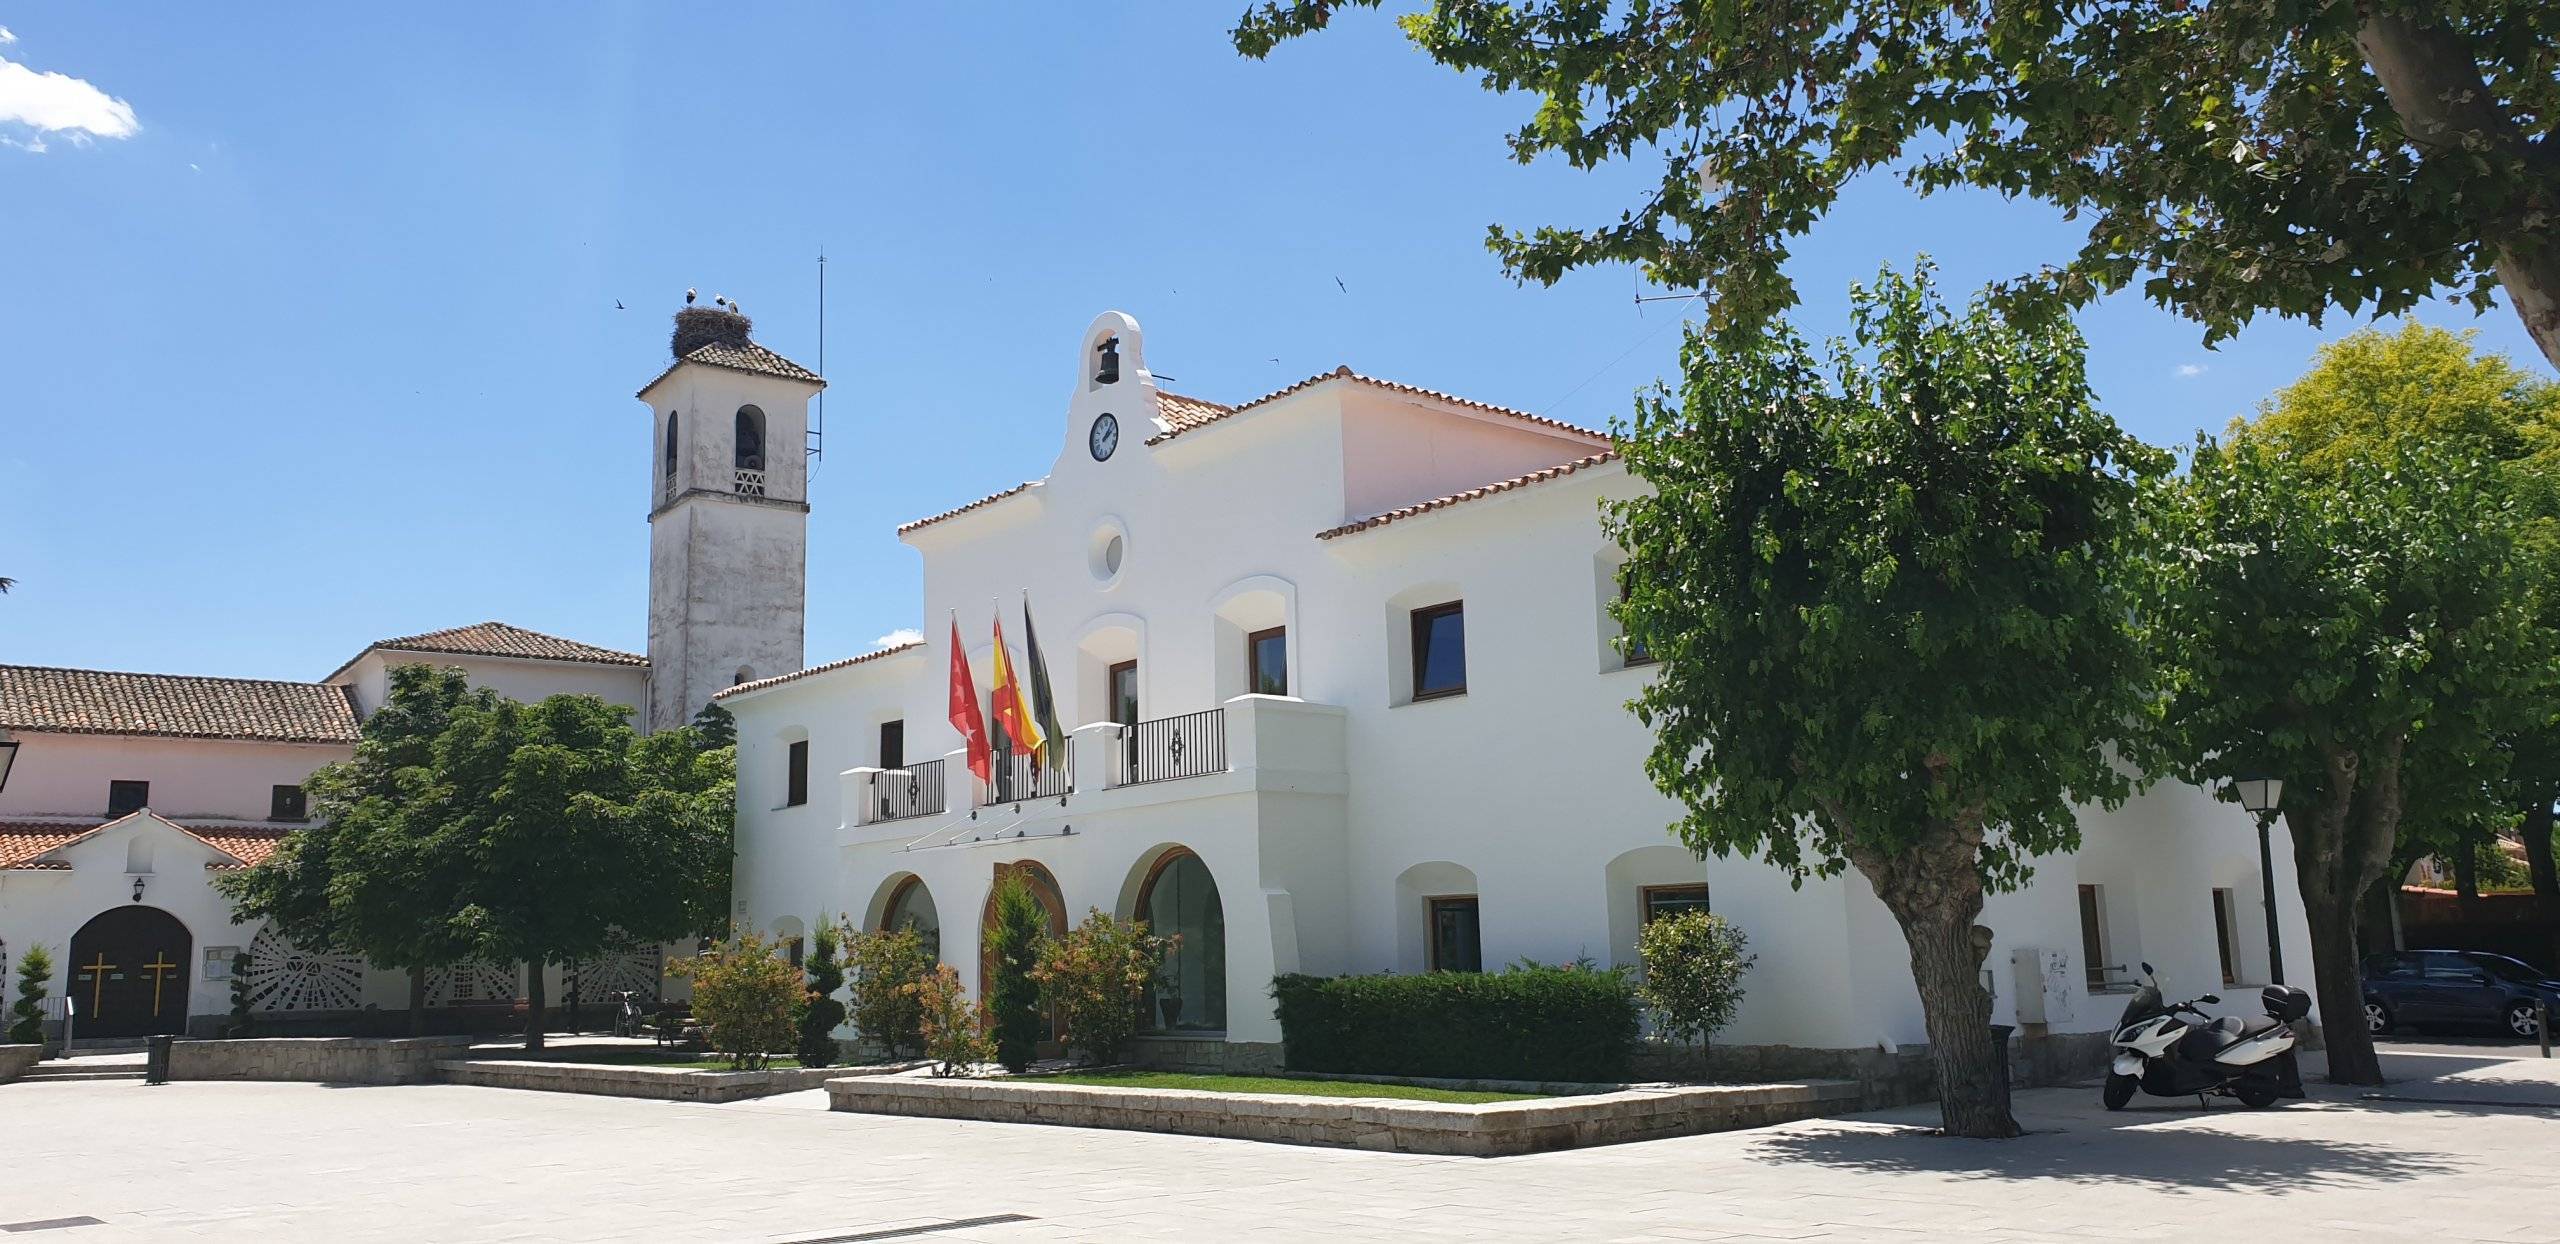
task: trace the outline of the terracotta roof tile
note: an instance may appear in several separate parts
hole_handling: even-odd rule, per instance
[[[715,693],[711,698],[715,701],[865,663],[923,647],[923,642],[911,642],[806,668],[801,670],[738,684]]]
[[[33,858],[68,844],[112,822],[0,821],[0,869],[64,870],[70,866],[60,861],[38,861]],[[170,823],[240,861],[209,861],[208,868],[222,871],[253,866],[271,856],[283,837],[302,826],[200,826]]]
[[[1359,374],[1345,365],[1191,422],[1175,422],[1169,430],[1149,438],[1146,443],[1152,445],[1168,441],[1187,432],[1335,379],[1348,380],[1391,392],[1423,398],[1498,415],[1595,441],[1606,441],[1606,434],[1548,417],[1453,395],[1445,392]]]
[[[520,658],[645,667],[648,659],[643,655],[599,647],[498,622],[490,622],[377,641],[367,649]]]
[[[353,743],[361,736],[349,690],[325,684],[8,665],[0,665],[0,728],[41,732],[255,740],[280,742]]]
[[[1317,533],[1317,539],[1331,539],[1379,527],[1407,518],[1555,479],[1617,460],[1618,454],[1612,449],[1534,472],[1391,510]]]
[[[1158,390],[1158,416],[1177,433],[1225,417],[1233,408],[1206,400],[1189,397]]]
[[[897,534],[903,536],[915,530],[947,520],[1006,499],[1032,488],[1038,481],[1027,481],[955,508],[900,525],[897,529]]]
[[[636,396],[644,395],[685,363],[692,362],[731,370],[806,382],[823,387],[826,383],[822,377],[764,346],[750,341],[742,344],[714,341],[698,347],[670,364],[668,368],[637,391]]]

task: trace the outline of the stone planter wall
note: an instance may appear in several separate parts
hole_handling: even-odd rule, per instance
[[[0,1084],[16,1079],[23,1075],[39,1061],[44,1046],[35,1044],[0,1044]]]
[[[1550,1099],[1470,1105],[1397,1100],[1275,1096],[903,1076],[829,1080],[830,1109],[839,1111],[1151,1131],[1388,1151],[1468,1156],[1499,1156],[1763,1126],[1857,1107],[1860,1090],[1854,1082],[1826,1081],[1738,1086],[1648,1086]]]
[[[178,1040],[171,1045],[171,1080],[267,1080],[365,1084],[407,1084],[431,1082],[437,1078],[437,1062],[468,1046],[468,1038],[252,1038],[223,1040]]]
[[[712,1103],[726,1102],[814,1088],[835,1079],[879,1075],[906,1069],[907,1064],[872,1067],[778,1068],[756,1071],[726,1071],[581,1063],[549,1060],[455,1059],[448,1056],[435,1069],[445,1082],[490,1087]]]
[[[1132,1065],[1163,1071],[1257,1075],[1270,1074],[1282,1069],[1284,1048],[1281,1043],[1229,1042],[1221,1038],[1144,1035],[1133,1038],[1125,1048],[1125,1061]]]

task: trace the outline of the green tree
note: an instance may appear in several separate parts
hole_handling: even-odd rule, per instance
[[[1637,952],[1644,968],[1637,995],[1654,1014],[1657,1031],[1689,1047],[1693,1053],[1703,1048],[1714,1033],[1731,1023],[1743,999],[1742,979],[1756,961],[1741,930],[1720,916],[1700,909],[1662,915],[1646,922],[1637,937]]]
[[[1151,934],[1143,921],[1122,922],[1096,909],[1063,936],[1046,940],[1031,975],[1051,1013],[1058,1015],[1068,1045],[1081,1050],[1093,1064],[1115,1063],[1126,1043],[1141,1027],[1149,992],[1175,940]]]
[[[931,971],[903,988],[915,997],[924,1052],[934,1063],[932,1075],[946,1077],[964,1074],[995,1056],[994,1042],[987,1036],[978,1009],[971,1004],[957,971],[948,965],[936,964]]]
[[[913,987],[931,973],[935,960],[925,948],[921,934],[912,926],[900,929],[852,933],[846,942],[846,957],[851,970],[851,1014],[858,1033],[881,1046],[890,1057],[921,1048],[923,1042],[921,1005],[923,1001]]]
[[[2314,368],[2264,404],[2254,422],[2234,426],[2233,434],[2261,439],[2319,474],[2336,480],[2357,462],[2391,457],[2422,445],[2456,449],[2499,463],[2498,481],[2513,492],[2525,514],[2524,548],[2537,564],[2532,579],[2544,630],[2560,634],[2560,480],[2560,384],[2534,378],[2500,356],[2475,354],[2469,333],[2448,332],[2410,321],[2393,334],[2370,328],[2323,347]],[[2554,868],[2553,807],[2560,799],[2560,698],[2499,740],[2501,780],[2472,768],[2448,773],[2412,773],[2402,857],[2437,855],[2453,861],[2465,892],[2477,890],[2475,862],[2492,835],[2518,823],[2535,891],[2560,899],[2560,872]],[[2488,807],[2481,806],[2482,782],[2491,782]]]
[[[2532,560],[2520,548],[2528,520],[2495,464],[2454,450],[2400,446],[2396,452],[2317,469],[2254,436],[2220,444],[2200,438],[2189,473],[2163,516],[2156,598],[2144,613],[2165,671],[2160,737],[2166,762],[2188,780],[2209,784],[2256,773],[2283,777],[2282,809],[2311,933],[2314,981],[2324,1018],[2332,1082],[2380,1084],[2379,1062],[2361,1018],[2356,902],[2391,868],[2412,793],[2421,788],[2452,798],[2465,786],[2445,775],[2493,772],[2497,743],[2549,695],[2550,656],[2532,609]]]
[[[306,950],[349,952],[409,975],[411,1036],[425,1034],[427,971],[470,958],[474,938],[457,920],[466,903],[474,865],[468,845],[447,814],[456,801],[436,766],[435,746],[458,711],[489,712],[499,701],[494,692],[472,688],[461,669],[412,664],[392,667],[385,701],[366,721],[353,757],[319,768],[305,782],[314,823],[285,836],[271,856],[253,868],[216,875],[214,884],[232,903],[236,923],[271,922]]]
[[[475,939],[477,957],[526,964],[527,1049],[541,1049],[546,1007],[543,970],[547,963],[599,955],[627,941],[664,942],[712,928],[728,900],[735,754],[728,749],[700,750],[688,728],[641,736],[629,724],[625,710],[592,696],[556,695],[531,706],[505,700],[461,707],[435,745],[434,820],[451,825],[467,840],[473,866],[461,921]]]
[[[1040,990],[1032,975],[1048,935],[1047,912],[1021,874],[1009,872],[997,882],[994,898],[994,920],[987,932],[988,960],[991,971],[986,1000],[998,1061],[1009,1070],[1019,1073],[1029,1067],[1049,1024],[1041,1006]]]
[[[807,998],[802,1009],[796,1055],[803,1067],[824,1067],[836,1062],[839,1052],[833,1033],[846,1020],[846,1006],[835,997],[846,981],[838,956],[840,940],[836,922],[820,919],[812,935],[811,950],[803,966],[808,978]]]
[[[246,950],[233,954],[229,964],[229,999],[231,1006],[230,1018],[223,1035],[230,1038],[244,1038],[253,1035],[254,1027],[251,1011],[252,1001],[250,977],[252,957]]]
[[[693,1013],[705,1024],[706,1035],[715,1049],[730,1056],[733,1069],[766,1067],[771,1053],[791,1046],[805,993],[800,973],[760,937],[748,933],[733,943],[675,963],[673,972],[691,980]]]
[[[1853,290],[1855,341],[1831,345],[1827,368],[1790,328],[1724,342],[1691,332],[1678,401],[1648,396],[1619,442],[1627,464],[1651,493],[1610,505],[1605,525],[1627,552],[1620,622],[1662,664],[1632,707],[1658,735],[1646,771],[1687,809],[1674,832],[1698,852],[1757,855],[1796,877],[1862,873],[1902,928],[1922,1003],[1946,1129],[1961,1136],[2014,1136],[1980,976],[1992,932],[1976,923],[1987,894],[2023,883],[2032,857],[2078,845],[2077,803],[2121,804],[2133,786],[2108,747],[2143,708],[2147,679],[2133,616],[2142,496],[2167,457],[2127,436],[2097,409],[2084,377],[2082,339],[2065,321],[2007,322],[1979,300],[1960,317],[1939,302],[1926,268]]]
[[[1661,179],[1617,220],[1585,228],[1493,229],[1488,244],[1513,276],[1550,283],[1577,266],[1629,261],[1666,286],[1705,288],[1719,322],[1751,324],[1792,304],[1788,243],[1813,227],[1859,174],[1881,171],[1924,193],[1965,185],[2048,202],[2089,227],[2076,256],[2019,281],[2018,291],[2078,303],[2129,284],[2225,338],[2261,310],[2318,320],[2330,306],[2389,313],[2448,292],[2485,309],[2500,284],[2545,356],[2560,367],[2560,152],[2548,130],[2560,106],[2560,13],[2547,3],[2451,5],[2392,0],[2347,4],[2117,0],[2074,6],[1947,0],[1827,0],[1779,6],[1731,0],[1438,0],[1401,21],[1406,36],[1439,63],[1536,103],[1508,145],[1522,163],[1553,153],[1582,169],[1621,159],[1659,163]],[[1249,57],[1376,0],[1266,0],[1241,18],[1233,42]]]
[[[11,1044],[42,1044],[40,1004],[48,992],[54,968],[49,953],[40,945],[30,945],[21,955],[17,967],[16,1001],[12,1004],[7,1039]]]
[[[736,740],[735,718],[731,712],[716,702],[707,702],[690,722],[698,746],[705,750],[734,747]]]

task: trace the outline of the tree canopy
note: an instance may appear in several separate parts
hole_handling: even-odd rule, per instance
[[[1652,492],[1611,505],[1606,526],[1627,553],[1620,621],[1661,666],[1633,708],[1658,735],[1646,770],[1686,811],[1675,833],[1697,850],[1755,855],[1801,878],[1857,868],[1896,917],[1910,942],[1950,1129],[1970,1136],[2014,1133],[1987,1043],[1990,1003],[1977,978],[1991,935],[1975,925],[1986,893],[2023,882],[2034,856],[2078,845],[2077,803],[2120,804],[2134,783],[2109,750],[2145,707],[2145,661],[2134,626],[2143,496],[2168,461],[2099,413],[2085,381],[2081,338],[2062,320],[2010,323],[1980,300],[1959,316],[1940,303],[1925,269],[1853,291],[1855,338],[1817,354],[1781,322],[1765,336],[1721,339],[1691,332],[1678,397],[1648,396],[1618,440],[1630,469]]]
[[[2073,6],[1950,0],[1826,0],[1781,6],[1714,0],[1440,0],[1400,20],[1404,34],[1439,63],[1536,102],[1508,143],[1522,163],[1553,153],[1582,169],[1621,159],[1659,163],[1659,184],[1612,222],[1492,230],[1487,243],[1513,276],[1550,283],[1578,266],[1626,261],[1666,286],[1707,288],[1719,323],[1750,324],[1795,302],[1783,269],[1790,241],[1808,231],[1862,173],[1894,174],[1924,193],[1966,185],[2049,203],[2088,227],[2078,252],[2021,277],[2009,292],[2075,304],[2136,283],[2151,300],[2203,323],[2208,342],[2229,336],[2262,310],[2319,321],[2328,308],[2391,314],[2432,296],[2458,296],[2485,310],[2500,284],[2545,356],[2560,367],[2560,112],[2560,5],[2511,3],[2116,0]],[[1233,41],[1249,57],[1377,0],[1267,0],[1241,17]]]

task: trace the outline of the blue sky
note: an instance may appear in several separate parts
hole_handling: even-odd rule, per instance
[[[1191,2],[1091,6],[407,6],[1,5],[0,197],[0,572],[20,582],[0,603],[0,661],[314,679],[372,639],[494,618],[634,651],[643,646],[649,421],[630,393],[664,366],[667,318],[689,285],[738,297],[772,347],[816,365],[815,254],[829,253],[829,449],[812,494],[808,659],[849,655],[917,619],[917,560],[893,527],[1043,472],[1059,442],[1068,352],[1092,314],[1118,307],[1146,324],[1151,363],[1177,391],[1233,402],[1338,365],[1599,426],[1676,361],[1672,304],[1636,305],[1632,271],[1582,273],[1553,288],[1511,286],[1481,245],[1486,226],[1614,218],[1650,170],[1516,166],[1500,140],[1528,107],[1431,64],[1371,14],[1256,63],[1235,56],[1224,35],[1240,5]],[[2168,444],[2246,411],[2352,323],[2267,322],[2209,352],[2195,327],[2123,296],[2086,313],[2095,381],[2110,410],[2135,433]],[[2047,209],[1976,194],[1920,199],[1874,181],[1794,250],[1810,333],[1838,331],[1846,284],[1928,250],[1957,290],[2067,256],[2075,231]],[[2513,317],[2439,306],[2425,315],[2539,368]]]

